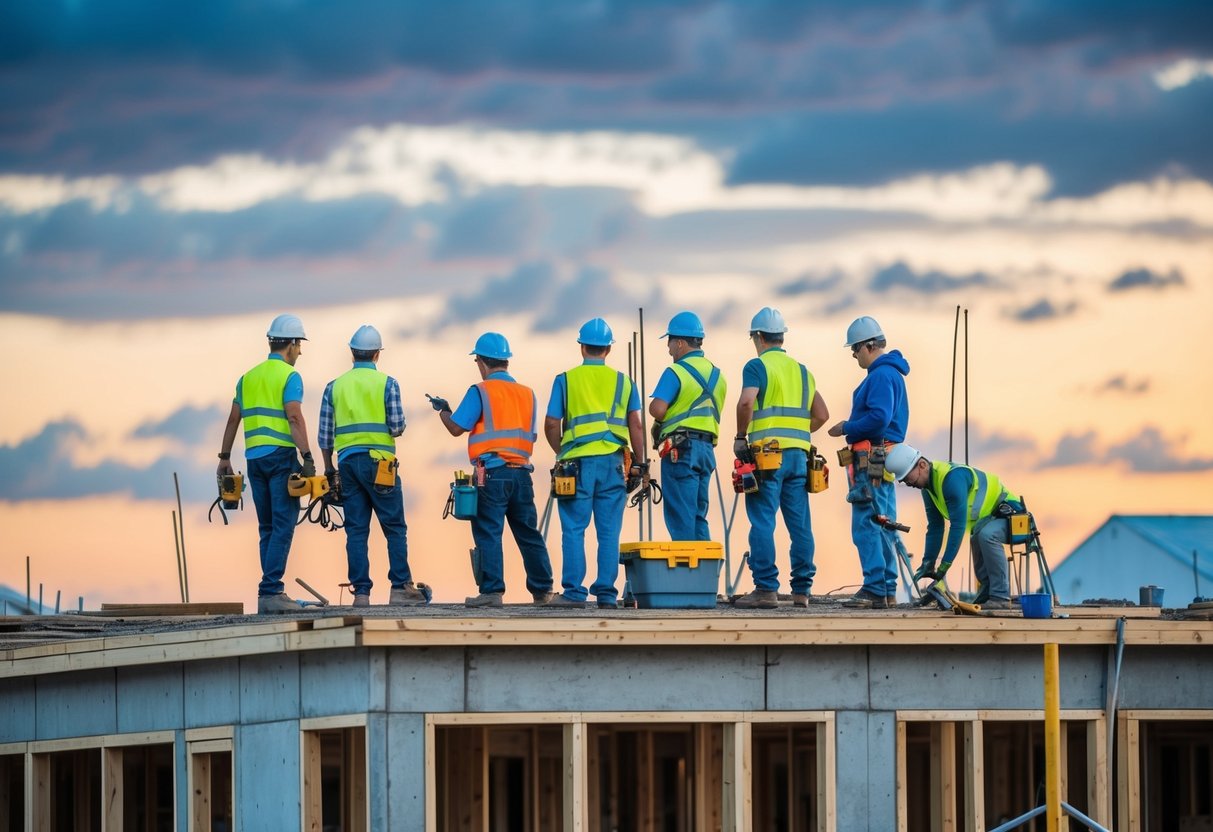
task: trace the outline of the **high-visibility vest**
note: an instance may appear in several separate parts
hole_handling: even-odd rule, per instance
[[[246,450],[263,446],[296,447],[290,432],[290,425],[285,413],[283,396],[288,379],[296,370],[284,360],[270,357],[243,375],[241,382],[240,404]]]
[[[769,349],[758,357],[766,369],[767,384],[758,401],[749,428],[749,439],[751,443],[765,442],[774,439],[778,440],[781,449],[798,448],[808,450],[812,446],[810,433],[811,421],[810,409],[816,392],[814,376],[805,367],[781,350]]]
[[[690,356],[675,362],[671,368],[680,381],[679,391],[674,401],[670,403],[664,418],[660,434],[662,438],[679,428],[699,431],[718,436],[721,410],[726,394],[726,383],[718,368],[702,356]]]
[[[473,463],[485,454],[496,453],[509,464],[527,464],[532,454],[536,435],[536,398],[531,388],[516,382],[499,379],[488,379],[475,385],[481,400],[481,416],[468,435],[468,456]]]
[[[973,479],[968,495],[966,509],[966,531],[970,533],[977,522],[991,515],[996,507],[1005,500],[1019,500],[1018,495],[1006,490],[998,477],[968,466],[953,463],[932,461],[927,493],[943,517],[951,522],[942,489],[944,478],[952,471],[958,469],[968,470],[972,475]]]
[[[395,453],[395,443],[387,424],[385,396],[388,378],[386,374],[369,367],[354,367],[332,382],[331,396],[334,418],[334,449],[339,455],[342,450],[352,447],[365,448],[369,451]]]
[[[603,364],[584,364],[565,372],[566,388],[564,427],[559,458],[564,459],[610,454],[618,451],[628,444],[627,407],[633,388],[632,382],[623,374]]]

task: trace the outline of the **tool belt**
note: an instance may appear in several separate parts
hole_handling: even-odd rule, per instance
[[[818,452],[817,448],[813,445],[810,449],[808,457],[808,474],[806,480],[806,489],[808,493],[821,493],[829,488],[829,470],[824,456]]]
[[[782,464],[783,452],[780,448],[778,440],[773,440],[763,443],[755,443],[750,446],[753,452],[757,476],[760,480],[765,481],[772,479],[780,468]]]
[[[659,457],[675,463],[683,456],[689,452],[689,442],[693,440],[706,442],[714,446],[717,437],[707,432],[683,428],[674,430],[663,439],[657,447]]]
[[[568,499],[576,496],[577,490],[577,482],[579,474],[579,462],[575,459],[570,460],[557,460],[551,471],[552,481],[552,495],[558,499]]]
[[[1008,524],[1008,543],[1012,545],[1028,543],[1032,538],[1035,525],[1033,517],[1022,502],[1007,500],[1004,492],[994,510],[993,516],[1006,519]]]
[[[460,520],[470,520],[476,516],[478,505],[478,490],[470,475],[461,470],[455,472],[446,504],[442,516],[443,520],[450,516]]]

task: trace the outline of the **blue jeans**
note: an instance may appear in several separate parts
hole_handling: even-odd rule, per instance
[[[592,516],[597,534],[597,577],[589,591],[601,603],[614,603],[617,598],[616,582],[619,568],[619,543],[627,494],[622,466],[622,452],[578,458],[579,468],[575,497],[557,499],[562,531],[562,592],[565,597],[577,601],[586,600],[587,592],[583,585],[586,574],[585,542],[584,537]]]
[[[872,485],[873,501],[866,503],[852,503],[852,539],[857,549],[864,580],[862,590],[872,595],[892,597],[896,595],[898,576],[895,544],[891,536],[896,533],[884,529],[873,522],[872,517],[883,514],[892,520],[896,520],[896,498],[894,489],[895,483],[881,481]]]
[[[1010,599],[1008,564],[1004,545],[1009,539],[1008,520],[991,516],[978,521],[974,526],[970,539],[974,575],[983,586],[988,586],[990,598]]]
[[[690,439],[678,449],[679,457],[676,462],[671,462],[669,455],[661,460],[661,482],[663,490],[663,513],[671,541],[707,541],[711,539],[707,521],[710,481],[716,466],[713,446],[708,441]]]
[[[810,508],[806,489],[807,473],[807,453],[801,448],[783,450],[781,465],[769,480],[760,481],[759,492],[745,495],[746,512],[750,523],[749,542],[750,550],[749,563],[755,588],[762,591],[779,591],[779,578],[775,560],[774,535],[777,509],[781,511],[790,537],[791,592],[798,594],[809,594],[816,569],[813,559],[815,546],[811,528]]]
[[[288,494],[287,481],[291,474],[300,470],[296,449],[292,447],[279,447],[265,456],[248,460],[249,484],[258,519],[260,556],[262,576],[258,591],[259,596],[273,595],[284,592],[283,578],[299,512],[299,499]]]
[[[379,462],[364,452],[353,452],[339,463],[349,579],[355,594],[369,594],[373,584],[369,572],[368,542],[372,510],[378,519],[387,543],[389,566],[388,577],[392,588],[399,588],[412,580],[407,559],[407,526],[405,520],[401,483],[398,474],[393,486],[381,486],[374,483]]]
[[[501,466],[486,470],[484,485],[478,489],[476,516],[471,519],[472,534],[479,553],[480,573],[477,577],[480,593],[501,593],[505,591],[502,540],[505,522],[508,521],[511,531],[521,553],[527,578],[527,589],[533,593],[551,591],[553,584],[552,571],[546,544],[537,527],[538,519],[534,501],[534,491],[531,472],[524,468]]]

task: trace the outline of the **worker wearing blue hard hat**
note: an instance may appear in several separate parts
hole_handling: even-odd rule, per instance
[[[505,590],[502,537],[507,520],[523,559],[527,587],[536,605],[547,604],[554,583],[547,546],[538,528],[531,463],[537,424],[537,403],[533,389],[517,382],[509,373],[509,360],[513,355],[505,335],[488,331],[478,338],[471,353],[482,381],[470,387],[453,413],[444,398],[431,398],[431,403],[451,436],[468,435],[468,457],[474,467],[478,493],[476,513],[470,520],[473,539],[473,572],[479,591],[464,601],[468,607],[501,607]]]
[[[710,541],[707,519],[710,480],[716,468],[714,449],[719,435],[720,415],[728,387],[719,369],[705,357],[702,346],[705,335],[701,320],[694,312],[684,311],[673,316],[662,338],[668,339],[667,347],[673,362],[662,374],[652,395],[649,410],[655,421],[653,426],[655,445],[661,460],[661,479],[663,486],[663,514],[671,540]]]
[[[320,412],[319,442],[330,483],[337,485],[343,506],[348,575],[355,607],[370,607],[371,580],[368,547],[371,520],[374,513],[386,539],[389,564],[389,606],[411,606],[427,603],[428,597],[414,584],[408,561],[407,528],[394,441],[407,427],[398,381],[377,368],[384,342],[377,328],[363,324],[349,340],[353,368],[328,384],[323,394]]]
[[[766,306],[751,318],[750,336],[757,355],[743,369],[742,390],[736,406],[737,429],[733,450],[739,461],[753,462],[757,452],[778,449],[781,461],[760,480],[757,492],[745,493],[745,506],[751,528],[749,535],[750,555],[749,564],[754,584],[753,591],[734,600],[734,605],[741,608],[775,608],[778,604],[779,574],[775,561],[774,535],[777,512],[781,512],[790,538],[790,586],[794,605],[807,606],[816,569],[808,494],[809,456],[813,451],[810,433],[825,423],[830,413],[809,370],[785,352],[783,346],[788,328],[780,311]]]
[[[575,489],[557,499],[562,531],[562,592],[552,597],[550,606],[583,607],[589,594],[594,596],[600,608],[616,608],[620,536],[629,479],[648,487],[648,466],[637,462],[624,471],[624,449],[630,444],[635,460],[643,459],[644,440],[638,392],[629,377],[605,364],[614,340],[610,326],[601,318],[593,318],[580,328],[578,338],[583,363],[555,377],[544,423],[545,438],[557,455],[555,475],[567,482],[575,479]],[[587,594],[584,582],[586,575],[585,533],[592,519],[597,533],[597,575]]]
[[[910,365],[897,349],[886,352],[887,341],[881,325],[871,316],[860,316],[847,328],[845,345],[866,375],[854,392],[850,416],[830,427],[828,435],[847,438],[850,462],[846,467],[850,486],[847,497],[852,507],[852,538],[857,550],[863,574],[863,586],[845,605],[856,608],[885,608],[896,604],[897,572],[895,548],[885,537],[897,533],[871,521],[873,517],[881,515],[896,520],[896,501],[892,478],[885,473],[883,465],[874,465],[872,471],[881,472],[877,478],[868,477],[868,463],[877,462],[905,438],[909,420],[909,407],[905,379]]]
[[[281,613],[298,611],[298,605],[285,594],[283,580],[298,514],[298,499],[288,494],[287,481],[291,474],[302,471],[306,477],[316,475],[302,409],[303,381],[294,367],[301,354],[301,342],[307,339],[301,320],[296,315],[285,313],[274,318],[266,333],[270,352],[267,359],[246,372],[239,380],[221,442],[217,475],[223,477],[235,473],[229,457],[242,419],[244,424],[245,459],[248,467],[249,485],[257,515],[260,532],[259,546],[262,576],[258,590],[258,613]]]

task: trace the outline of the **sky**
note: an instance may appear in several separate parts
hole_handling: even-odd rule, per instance
[[[299,363],[313,438],[324,385],[349,367],[348,338],[364,322],[384,332],[383,370],[400,379],[410,426],[400,441],[412,572],[446,602],[472,594],[467,523],[439,519],[453,470],[468,466],[463,443],[446,435],[422,394],[458,399],[477,377],[467,353],[481,331],[502,331],[513,344],[512,372],[546,403],[553,375],[577,363],[576,330],[587,318],[605,316],[619,341],[609,361],[622,370],[643,308],[647,393],[669,359],[658,336],[672,313],[690,308],[706,321],[706,350],[732,385],[723,431],[731,431],[751,315],[770,304],[789,319],[788,351],[811,369],[834,420],[845,417],[861,373],[842,344],[850,320],[872,314],[910,363],[911,445],[996,472],[1036,513],[1048,558],[1055,564],[1112,513],[1207,513],[1213,496],[1213,380],[1204,339],[1213,321],[1213,4],[1173,0],[867,0],[562,0],[345,0],[217,0],[185,7],[146,0],[11,0],[0,8],[0,382],[7,394],[0,434],[0,582],[24,589],[28,557],[32,586],[66,605],[180,600],[173,532],[173,472],[181,479],[191,600],[256,601],[257,531],[251,504],[226,527],[206,520],[222,426],[238,376],[264,357],[264,329],[283,310],[301,315],[309,336]],[[812,498],[820,593],[861,582],[839,471],[830,490]],[[344,537],[310,525],[297,532],[286,581],[302,578],[335,601],[345,577]],[[910,551],[919,552],[924,521],[919,494],[900,489]],[[517,550],[507,541],[507,601],[527,601]],[[386,550],[372,535],[373,601],[386,601]],[[734,562],[747,543],[741,510],[729,538]],[[734,499],[726,496],[710,510],[716,540]],[[552,452],[539,449],[536,480],[543,495]],[[952,389],[956,309],[962,308],[957,385]],[[558,520],[550,546],[559,573]],[[840,443],[820,432],[829,459]],[[717,461],[731,469],[728,442]]]

